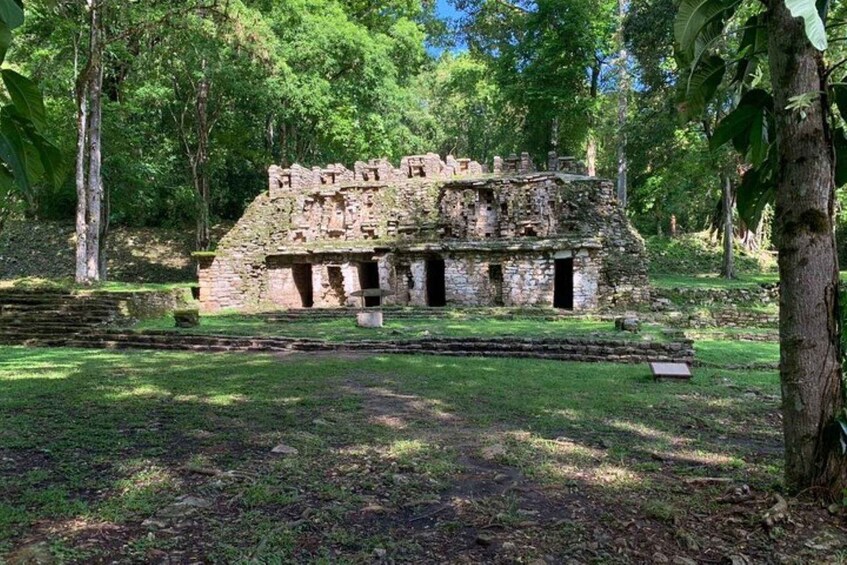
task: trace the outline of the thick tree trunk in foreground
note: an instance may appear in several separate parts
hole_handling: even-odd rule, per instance
[[[769,29],[769,63],[775,99],[778,160],[775,230],[777,238],[781,287],[780,310],[781,376],[786,454],[785,484],[793,493],[813,487],[818,496],[840,496],[847,483],[847,466],[839,444],[839,430],[835,419],[844,406],[841,372],[837,258],[833,225],[834,209],[833,161],[824,105],[818,97],[802,112],[785,109],[791,97],[824,91],[822,55],[807,42],[802,19],[793,19],[782,1],[773,0],[770,6]]]
[[[735,273],[733,249],[734,234],[733,219],[733,209],[732,186],[731,179],[728,174],[721,174],[722,195],[723,233],[723,255],[721,276],[727,279],[731,279],[735,278]]]

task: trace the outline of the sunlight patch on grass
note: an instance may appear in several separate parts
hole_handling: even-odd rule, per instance
[[[120,391],[114,391],[103,395],[106,399],[119,401],[134,398],[146,398],[150,399],[157,398],[172,398],[172,392],[159,386],[151,384],[137,385],[133,388]]]
[[[618,465],[610,463],[603,463],[598,466],[594,472],[589,474],[587,482],[602,485],[607,488],[616,489],[628,489],[643,488],[645,481],[641,474],[631,469]]]
[[[647,439],[660,441],[670,443],[674,443],[678,439],[677,435],[656,429],[643,423],[621,420],[612,420],[608,422],[609,426],[615,429],[637,435]]]

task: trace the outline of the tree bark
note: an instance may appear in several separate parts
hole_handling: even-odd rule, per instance
[[[721,277],[728,279],[735,279],[735,274],[733,246],[734,240],[733,211],[732,183],[730,175],[723,173],[720,176],[722,189],[723,239],[723,253]]]
[[[101,280],[100,265],[101,211],[103,189],[102,176],[102,152],[101,145],[102,123],[102,91],[103,79],[102,56],[102,12],[104,0],[89,0],[91,33],[89,63],[91,80],[89,90],[90,115],[88,133],[87,223],[86,257],[88,274],[87,280],[92,282]]]
[[[811,46],[805,35],[803,20],[792,18],[783,1],[772,0],[769,9],[769,63],[775,103],[778,168],[775,223],[780,275],[780,374],[782,387],[786,466],[785,479],[788,491],[797,492],[811,488],[820,496],[840,497],[847,482],[847,466],[839,444],[840,431],[836,420],[845,405],[841,376],[838,266],[834,230],[834,186],[831,141],[827,125],[826,102],[819,96],[802,112],[785,108],[793,96],[825,91],[823,55]]]
[[[210,184],[208,176],[208,148],[210,131],[208,111],[209,98],[211,87],[210,79],[205,75],[199,83],[197,96],[196,111],[196,121],[198,145],[196,155],[196,163],[193,169],[198,208],[196,241],[198,250],[208,250],[211,242],[210,231]],[[203,71],[206,72],[206,62],[203,61]]]
[[[102,199],[99,244],[99,268],[100,282],[104,282],[108,280],[108,236],[110,225],[110,216],[111,204],[109,192],[105,186],[101,183],[102,189]]]
[[[83,80],[77,90],[77,130],[76,187],[77,200],[76,217],[76,258],[75,279],[77,283],[84,284],[88,282],[87,254],[87,198],[86,167],[88,119],[88,108],[87,104],[88,92],[88,86],[87,81]]]

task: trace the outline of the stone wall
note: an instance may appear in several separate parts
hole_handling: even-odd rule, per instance
[[[474,161],[429,155],[405,157],[396,169],[384,160],[357,163],[351,171],[339,165],[313,169],[272,167],[269,172],[270,190],[253,201],[240,221],[221,242],[214,257],[200,257],[200,300],[205,310],[231,309],[355,306],[362,302],[350,296],[362,286],[364,264],[376,262],[377,280],[368,284],[394,292],[383,300],[385,304],[429,305],[427,264],[434,259],[443,260],[446,304],[468,306],[501,304],[506,306],[553,305],[556,260],[573,261],[573,309],[584,310],[644,300],[648,292],[644,245],[615,200],[614,187],[609,181],[557,172],[534,173],[528,155],[502,162],[520,173],[482,174],[483,167]],[[303,298],[307,269],[311,271],[309,300]],[[556,167],[578,166],[572,160],[555,158]]]
[[[779,303],[779,283],[763,283],[758,285],[752,285],[747,287],[729,288],[658,288],[653,290],[652,295],[657,306],[672,304],[683,306],[698,307],[716,305],[742,305],[759,304],[764,305]]]

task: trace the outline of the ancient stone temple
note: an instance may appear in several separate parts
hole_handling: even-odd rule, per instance
[[[492,171],[474,161],[430,154],[403,158],[397,168],[384,159],[356,163],[352,170],[337,164],[322,168],[269,168],[269,191],[257,197],[234,228],[223,238],[214,254],[199,254],[200,301],[206,311],[225,309],[358,307],[363,299],[352,296],[359,289],[383,289],[389,296],[367,298],[369,305],[460,306],[543,306],[583,311],[641,300],[647,293],[646,258],[642,239],[630,225],[615,199],[612,182],[585,176],[577,160],[549,154],[544,172],[537,172],[528,154],[494,159]]]

